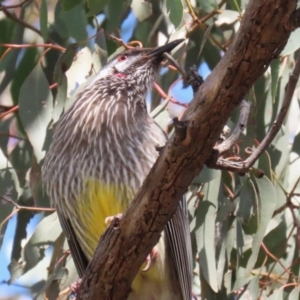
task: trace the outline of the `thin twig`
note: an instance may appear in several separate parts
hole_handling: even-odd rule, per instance
[[[267,255],[268,256],[271,258],[281,266],[285,272],[286,273],[291,274],[292,272],[286,268],[282,262],[273,254],[270,252],[264,243],[263,241],[261,244],[261,246],[262,248]]]
[[[13,49],[11,48],[7,48],[3,53],[1,57],[0,58],[0,62],[4,59],[7,54]]]
[[[4,118],[6,116],[11,113],[16,112],[19,108],[19,106],[17,105],[13,107],[7,111],[2,113],[1,115],[0,113],[0,119]]]
[[[29,2],[31,0],[24,0],[24,1],[18,4],[12,5],[7,6],[0,4],[0,11],[3,10],[9,9],[22,7],[23,6]]]
[[[229,150],[237,141],[244,130],[247,124],[248,118],[250,112],[250,108],[251,104],[245,100],[242,100],[241,104],[240,105],[240,114],[238,122],[235,128],[230,136],[223,142],[214,149],[218,150],[219,154],[221,154]]]
[[[19,205],[15,202],[14,201],[3,196],[0,196],[1,199],[6,202],[9,203],[13,204],[16,208],[18,210],[26,210],[30,211],[47,212],[53,212],[56,210],[53,208],[47,208],[37,207],[21,206]]]
[[[42,36],[42,35],[41,31],[36,28],[30,24],[29,24],[25,22],[21,19],[17,17],[12,13],[7,10],[7,9],[3,7],[1,8],[0,8],[6,16],[8,18],[12,20],[17,23],[18,23],[24,27],[29,29],[33,31],[39,35]]]
[[[169,53],[165,52],[164,55],[167,59],[178,71],[182,76],[185,80],[186,76],[186,72],[180,67],[178,63]]]
[[[11,138],[15,138],[21,140],[26,140],[26,138],[21,137],[8,133],[0,131],[0,136],[6,136]]]
[[[226,0],[222,0],[219,4],[217,9],[215,9],[202,18],[203,19],[198,19],[198,18],[194,12],[189,0],[186,0],[186,3],[188,7],[189,13],[191,16],[193,20],[194,25],[190,28],[190,32],[194,31],[197,27],[199,27],[205,31],[207,30],[207,27],[204,25],[206,21],[213,17],[214,15],[219,14],[221,13],[220,9],[226,2]],[[214,35],[209,34],[209,37],[212,42],[225,52],[226,52],[226,47],[218,42],[213,36]]]
[[[277,134],[282,125],[288,111],[299,77],[300,71],[300,55],[298,55],[294,69],[292,73],[290,74],[288,84],[287,84],[282,106],[280,111],[275,121],[272,125],[267,134],[263,140],[250,156],[246,159],[245,163],[248,168],[253,165],[259,156],[263,153],[273,140]]]
[[[66,49],[58,45],[50,44],[52,43],[40,44],[16,44],[0,43],[0,47],[16,48],[18,49],[27,48],[42,47],[46,47],[58,50],[62,52],[66,51],[64,50]]]
[[[185,1],[189,11],[189,13],[195,22],[199,21],[196,15],[193,10],[192,6],[189,0],[187,0]]]
[[[178,105],[185,107],[186,107],[189,105],[185,103],[182,103],[176,100],[172,97],[167,95],[162,89],[155,81],[154,83],[154,87],[155,89],[160,95],[163,99],[167,99],[171,102]]]
[[[246,160],[238,162],[232,162],[220,157],[216,160],[212,157],[207,163],[208,166],[212,168],[237,172],[247,172],[251,166],[252,167],[255,162],[259,157],[267,148],[271,143],[281,127],[286,116],[289,107],[299,78],[300,70],[300,55],[298,55],[295,66],[293,71],[290,75],[289,80],[287,84],[284,98],[281,109],[276,119],[263,140],[253,152]]]
[[[130,45],[138,44],[136,45],[140,48],[142,48],[143,45],[142,44],[140,41],[132,41],[126,44],[121,38],[116,38],[118,37],[113,36],[107,32],[105,31],[104,30],[104,34],[110,39],[116,42],[121,44],[125,49],[133,49],[137,47],[132,46]]]

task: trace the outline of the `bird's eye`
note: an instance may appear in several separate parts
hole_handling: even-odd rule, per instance
[[[127,59],[127,55],[122,55],[118,57],[118,61],[123,61]]]

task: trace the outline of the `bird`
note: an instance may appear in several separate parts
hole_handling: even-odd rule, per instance
[[[42,169],[43,184],[52,204],[56,209],[63,231],[68,241],[69,247],[79,276],[81,279],[94,253],[100,237],[107,227],[106,220],[125,211],[139,189],[159,155],[159,151],[167,142],[167,135],[148,113],[146,101],[147,94],[152,88],[161,63],[164,59],[164,53],[168,53],[185,40],[179,39],[155,48],[130,48],[118,54],[112,59],[78,92],[72,105],[60,118],[55,127],[52,142],[46,155]],[[190,300],[192,287],[192,254],[187,205],[183,197],[170,221],[166,225],[158,243],[149,254],[152,262],[148,270],[141,268],[132,284],[128,300]]]

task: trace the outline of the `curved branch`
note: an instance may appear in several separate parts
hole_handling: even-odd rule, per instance
[[[212,156],[206,163],[208,167],[242,173],[249,171],[249,170],[260,156],[268,147],[272,142],[282,125],[284,121],[292,100],[297,83],[299,79],[300,71],[300,55],[298,55],[294,69],[292,73],[290,74],[285,93],[282,105],[279,113],[276,119],[270,128],[263,140],[259,145],[249,156],[246,160],[242,161],[232,161],[222,158],[217,158],[216,155]],[[223,150],[228,150],[227,143],[226,146],[221,148],[217,147],[218,154],[222,154]],[[219,146],[221,146],[228,141],[229,148],[232,144],[231,139],[229,138]]]
[[[132,203],[122,217],[111,224],[102,237],[91,262],[84,276],[76,299],[125,299],[130,292],[131,283],[147,255],[157,242],[164,227],[175,211],[179,202],[195,175],[199,173],[204,164],[210,156],[215,143],[219,137],[224,125],[234,108],[238,106],[245,95],[254,83],[264,72],[273,58],[279,55],[288,40],[291,31],[290,20],[291,15],[296,8],[297,0],[251,0],[248,5],[239,30],[233,42],[224,56],[206,80],[200,87],[193,100],[182,116],[180,130],[176,130],[174,134],[162,151],[158,159]]]

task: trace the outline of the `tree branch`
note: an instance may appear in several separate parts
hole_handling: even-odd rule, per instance
[[[300,72],[300,55],[298,55],[295,66],[293,71],[290,75],[289,80],[287,84],[285,94],[281,108],[279,114],[261,143],[249,156],[246,160],[242,161],[230,161],[223,158],[216,158],[216,155],[206,163],[208,167],[219,169],[238,172],[244,173],[248,171],[253,165],[259,157],[267,148],[271,143],[281,127],[284,121],[292,100],[297,83],[299,78]],[[232,144],[231,137],[221,144],[222,147],[217,147],[219,154],[223,152],[229,148]],[[226,142],[228,142],[228,148],[226,143]],[[223,144],[226,144],[224,148]]]
[[[78,294],[76,299],[125,299],[130,291],[131,283],[147,255],[158,241],[162,230],[175,211],[180,200],[194,177],[201,169],[211,154],[213,147],[233,109],[237,107],[257,78],[263,74],[273,58],[278,56],[286,44],[291,31],[290,17],[296,8],[297,0],[251,0],[248,5],[239,30],[233,42],[224,56],[206,80],[200,87],[193,100],[182,116],[180,130],[175,130],[175,133],[162,151],[158,159],[135,198],[120,220],[112,223],[101,238],[100,242],[83,278]]]
[[[233,132],[232,133],[226,140],[216,147],[216,150],[218,150],[218,153],[221,154],[227,151],[231,148],[234,143],[236,143],[239,138],[241,133],[243,132],[248,121],[248,117],[250,112],[250,108],[251,104],[245,100],[244,99],[241,103],[240,108],[240,114],[238,122]]]

